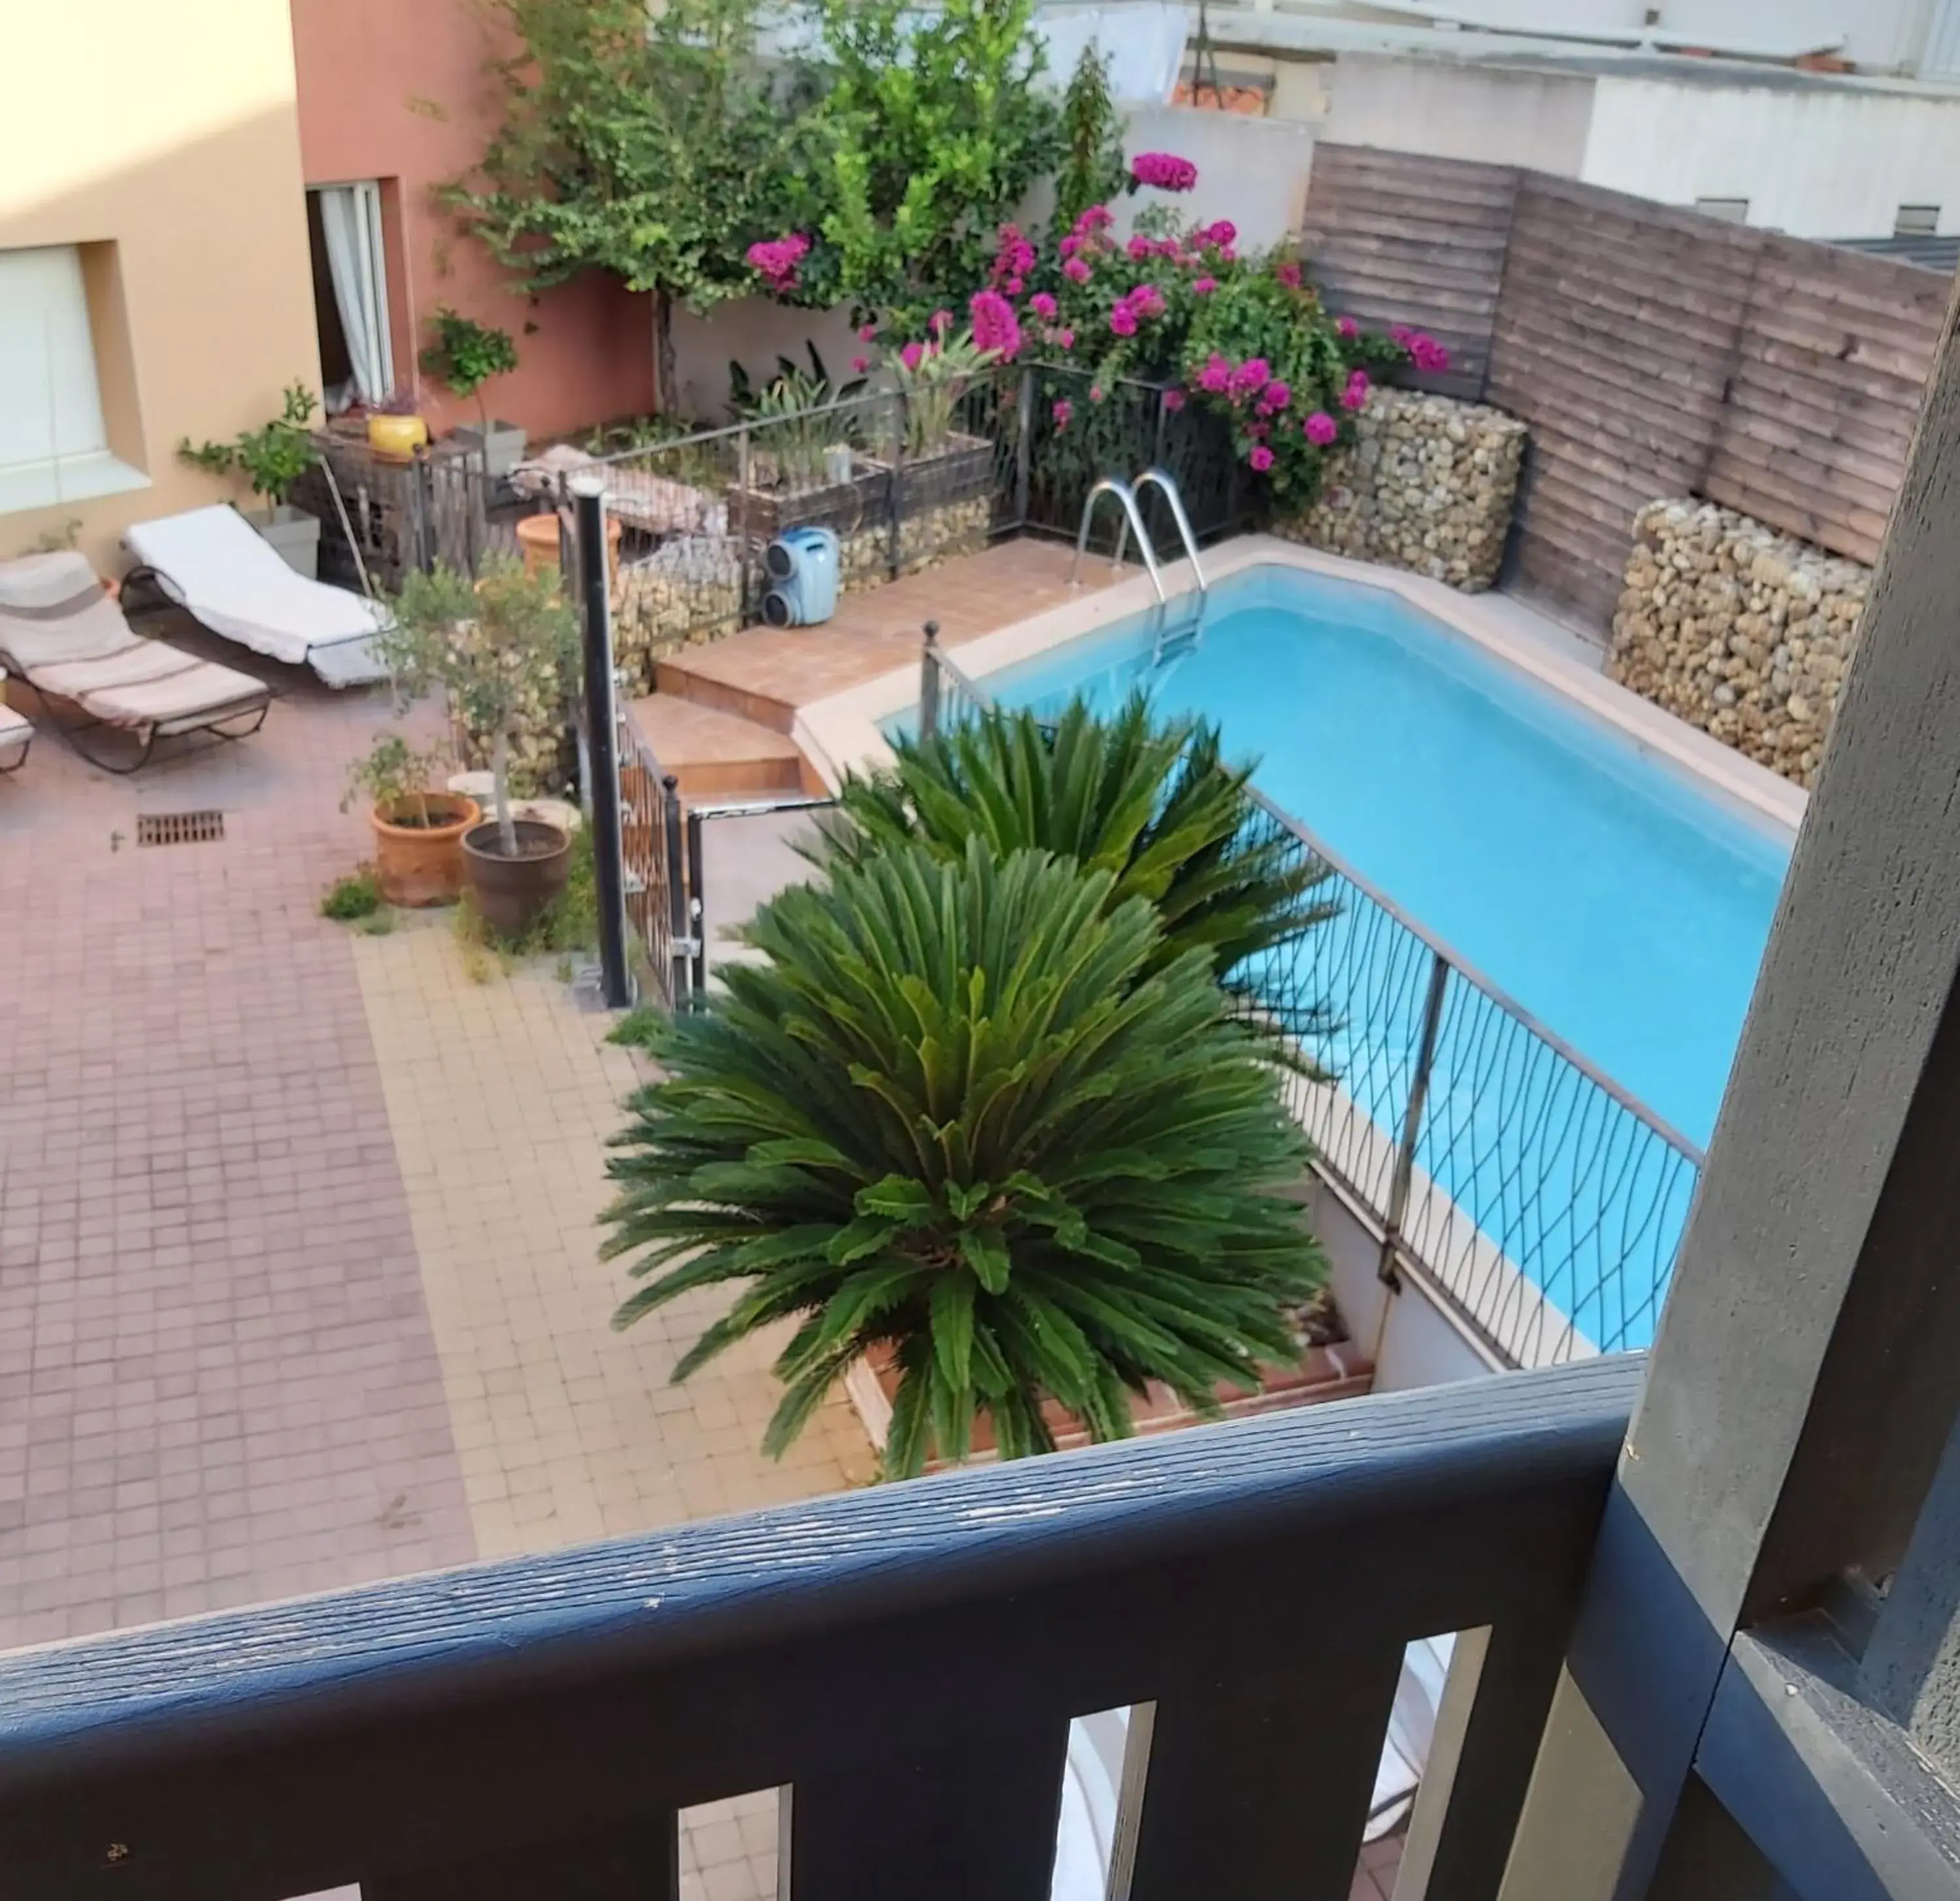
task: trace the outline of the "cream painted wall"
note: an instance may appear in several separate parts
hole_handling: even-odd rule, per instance
[[[297,378],[317,389],[318,364],[295,110],[293,47],[285,0],[60,0],[10,6],[0,83],[0,248],[75,243],[112,245],[127,332],[129,376],[103,377],[113,447],[148,474],[148,486],[116,495],[0,516],[0,559],[14,555],[73,518],[82,522],[80,544],[99,566],[120,567],[115,542],[126,523],[218,499],[225,486],[175,461],[178,440],[226,437],[275,412],[283,386]],[[97,360],[115,355],[114,339],[97,336]],[[98,319],[116,299],[95,299]]]
[[[1242,247],[1269,247],[1297,228],[1303,218],[1315,134],[1312,126],[1182,106],[1143,106],[1132,112],[1122,140],[1127,155],[1153,151],[1176,153],[1193,161],[1200,175],[1195,190],[1175,203],[1180,216],[1206,221],[1228,217],[1237,225]],[[1127,234],[1140,210],[1164,202],[1163,194],[1152,192],[1122,199],[1115,205],[1118,234]]]
[[[1748,199],[1748,223],[1811,238],[1889,235],[1901,204],[1939,205],[1941,232],[1960,231],[1960,100],[1887,91],[1693,84],[1602,78],[1598,84],[1581,176],[1589,183],[1688,206],[1699,196]]]
[[[1586,75],[1507,70],[1482,65],[1344,52],[1333,68],[1322,135],[1333,141],[1454,158],[1525,166],[1563,176],[1577,176],[1586,154],[1594,81]]]

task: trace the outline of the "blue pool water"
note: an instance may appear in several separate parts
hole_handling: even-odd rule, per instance
[[[1214,587],[1199,640],[1155,666],[1155,619],[1115,627],[987,679],[986,688],[1004,704],[1057,709],[1077,692],[1106,708],[1141,685],[1166,712],[1201,714],[1220,726],[1228,756],[1258,758],[1255,783],[1366,880],[1656,1115],[1698,1145],[1706,1143],[1722,1093],[1788,857],[1788,838],[1704,792],[1620,733],[1384,591],[1268,567]],[[1657,1287],[1589,1289],[1586,1249],[1605,1267],[1643,1250],[1663,1279],[1693,1178],[1658,1185],[1614,1148],[1628,1138],[1573,1126],[1605,1110],[1509,1070],[1531,1066],[1467,990],[1452,1000],[1439,1079],[1466,1098],[1433,1116],[1439,1145],[1451,1112],[1463,1120],[1451,1149],[1475,1148],[1469,1128],[1509,1089],[1511,1133],[1489,1130],[1473,1162],[1437,1151],[1421,1158],[1491,1235],[1600,1344],[1640,1346],[1650,1337]],[[1332,999],[1348,1024],[1323,1054],[1376,1121],[1396,1127],[1396,1071],[1420,1008],[1421,973],[1398,968],[1393,931],[1368,932],[1350,917],[1351,946],[1335,972],[1354,994]],[[1612,1177],[1605,1188],[1573,1188],[1575,1171]],[[1544,1191],[1519,1202],[1519,1172]]]

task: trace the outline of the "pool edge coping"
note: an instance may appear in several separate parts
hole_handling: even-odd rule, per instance
[[[1389,593],[1607,723],[1641,749],[1658,755],[1793,835],[1808,804],[1807,792],[1556,647],[1519,634],[1484,606],[1493,596],[1464,594],[1427,577],[1319,552],[1271,535],[1251,533],[1217,545],[1202,556],[1207,581],[1218,581],[1256,566],[1283,566]],[[797,710],[791,735],[834,790],[846,772],[889,763],[893,756],[880,723],[917,703],[920,670],[914,663]],[[969,641],[953,650],[956,665],[977,681],[1149,609],[1157,598],[1147,576],[1140,573]],[[1196,584],[1191,561],[1182,558],[1162,570],[1167,593],[1175,599]]]

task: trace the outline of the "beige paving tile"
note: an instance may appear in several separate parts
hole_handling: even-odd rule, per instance
[[[417,923],[389,936],[355,940],[356,966],[394,1137],[472,1524],[483,1555],[539,1550],[838,1489],[869,1478],[870,1449],[841,1397],[820,1411],[795,1460],[778,1465],[759,1451],[761,1429],[777,1400],[764,1343],[738,1347],[682,1388],[668,1379],[673,1363],[718,1309],[712,1294],[693,1295],[622,1334],[609,1324],[625,1280],[620,1268],[598,1260],[607,1141],[624,1121],[620,1101],[637,1081],[631,1057],[603,1042],[608,1019],[579,1009],[568,987],[544,966],[473,984],[441,922]]]

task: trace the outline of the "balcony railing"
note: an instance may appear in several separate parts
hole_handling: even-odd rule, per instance
[[[1492,1896],[1532,1764],[1640,1366],[1615,1359],[1415,1394],[1377,1397],[864,1491],[641,1537],[17,1653],[0,1660],[0,1896],[5,1901],[270,1901],[358,1881],[365,1901],[667,1901],[674,1893],[677,1810],[752,1789],[783,1787],[788,1896],[795,1901],[1045,1901],[1070,1718],[1104,1708],[1150,1705],[1132,1735],[1117,1838],[1133,1901],[1230,1894],[1334,1901],[1347,1893],[1405,1644],[1425,1634],[1488,1628],[1489,1639],[1433,1848],[1430,1896]]]

